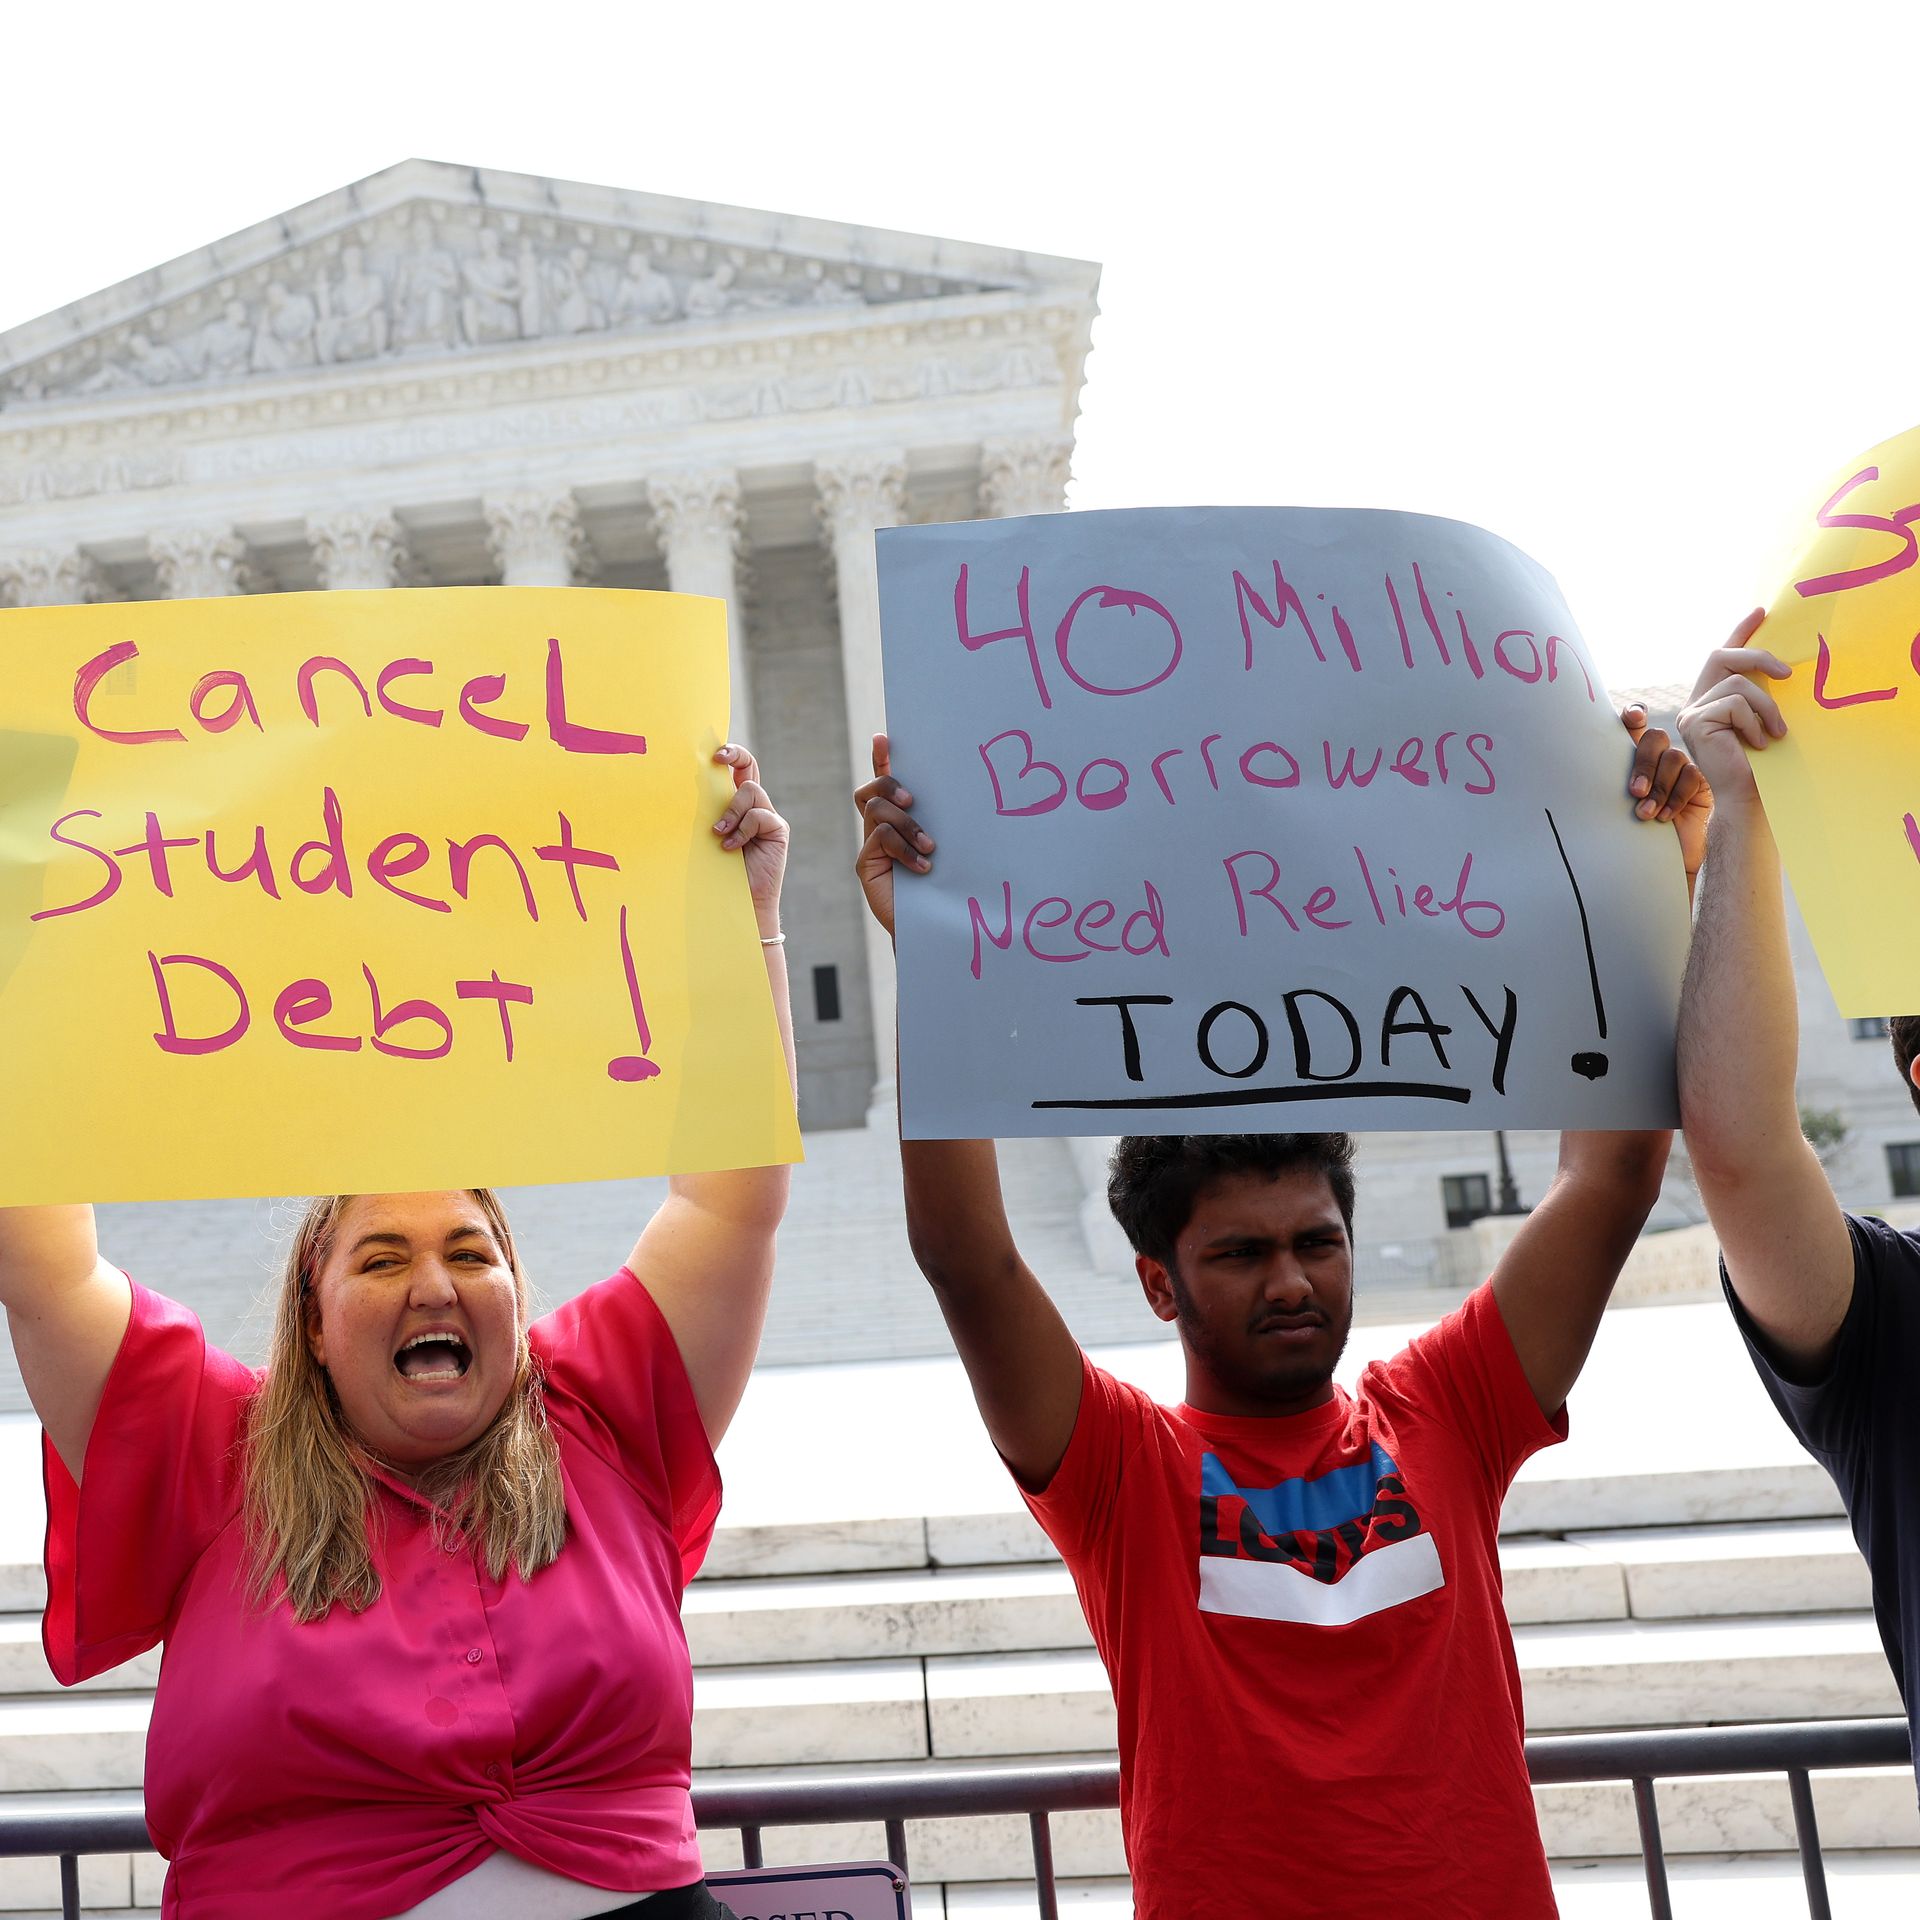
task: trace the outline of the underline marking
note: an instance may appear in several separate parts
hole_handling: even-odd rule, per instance
[[[1236,1089],[1196,1093],[1114,1098],[1033,1100],[1032,1109],[1112,1110],[1230,1106],[1353,1098],[1405,1097],[1469,1103],[1472,1090],[1429,1083],[1383,1081],[1342,1083],[1269,1089]]]

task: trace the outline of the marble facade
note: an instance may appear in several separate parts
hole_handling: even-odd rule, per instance
[[[493,583],[668,588],[723,598],[729,610],[733,731],[760,751],[797,834],[788,913],[806,1127],[858,1125],[891,1075],[892,990],[850,873],[855,821],[846,797],[883,719],[872,535],[879,526],[1061,508],[1099,272],[1086,263],[519,175],[409,161],[0,335],[0,606],[301,590]]]

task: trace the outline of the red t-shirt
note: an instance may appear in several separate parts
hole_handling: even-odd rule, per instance
[[[1166,1407],[1086,1361],[1081,1403],[1068,1452],[1046,1491],[1027,1502],[1068,1563],[1118,1703],[1122,1819],[1139,1920],[1187,1920],[1194,1912],[1346,1920],[1537,1920],[1556,1911],[1523,1759],[1521,1686],[1502,1600],[1496,1533],[1504,1493],[1525,1457],[1566,1434],[1539,1412],[1489,1288],[1482,1285],[1459,1310],[1320,1408],[1291,1417],[1235,1418]]]
[[[156,1847],[171,1860],[162,1906],[170,1920],[256,1920],[261,1913],[366,1920],[406,1910],[473,1869],[497,1848],[590,1886],[631,1893],[691,1883],[702,1871],[690,1806],[691,1666],[678,1612],[683,1587],[702,1560],[720,1505],[721,1483],[672,1333],[642,1284],[624,1270],[532,1325],[529,1337],[545,1371],[547,1416],[557,1439],[569,1523],[560,1556],[531,1579],[490,1577],[477,1550],[437,1547],[431,1510],[401,1482],[381,1481],[373,1541],[384,1590],[372,1607],[299,1624],[281,1599],[263,1609],[250,1601],[238,1441],[261,1376],[207,1344],[192,1313],[135,1285],[131,1320],[93,1425],[79,1488],[49,1444],[42,1449],[48,1498],[46,1650],[55,1675],[69,1685],[165,1641],[146,1754],[146,1816]]]

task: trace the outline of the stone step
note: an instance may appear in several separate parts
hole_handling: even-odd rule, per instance
[[[698,1583],[686,1593],[682,1614],[696,1668],[781,1659],[792,1661],[857,1659],[876,1653],[914,1656],[1092,1644],[1069,1574],[1057,1560],[1043,1565]]]
[[[1596,1730],[1615,1727],[1701,1724],[1733,1718],[1786,1720],[1897,1714],[1901,1708],[1870,1614],[1806,1615],[1788,1620],[1720,1619],[1680,1622],[1625,1621],[1516,1628],[1515,1641],[1530,1730]],[[955,1758],[1013,1752],[1079,1752],[1111,1748],[1115,1738],[1114,1708],[1104,1672],[1092,1652],[1062,1651],[934,1658],[927,1661],[929,1714],[935,1756]]]
[[[877,1653],[920,1656],[1088,1646],[1091,1642],[1070,1577],[1059,1561],[1015,1566],[698,1583],[687,1594],[683,1614],[696,1666],[772,1661],[857,1659]],[[1591,1621],[1626,1618],[1625,1588],[1618,1565],[1599,1553],[1553,1540],[1518,1540],[1502,1544],[1501,1557],[1509,1617],[1518,1623]]]
[[[921,1758],[927,1755],[924,1672],[920,1661],[906,1659],[695,1670],[693,1738],[696,1765],[733,1766],[836,1761],[843,1762]]]
[[[1518,1628],[1515,1637],[1529,1731],[1550,1732],[1638,1726],[1707,1724],[1727,1720],[1791,1720],[1898,1715],[1902,1709],[1872,1616],[1869,1612],[1836,1612],[1776,1618],[1725,1617],[1680,1621],[1635,1621]]]
[[[1725,1920],[1734,1913],[1742,1920],[1804,1920],[1809,1910],[1796,1858],[1790,1856],[1681,1858],[1669,1870],[1675,1920]],[[1910,1920],[1920,1909],[1920,1854],[1852,1854],[1835,1851],[1825,1857],[1836,1913],[1843,1920]],[[1644,1920],[1649,1910],[1646,1884],[1637,1863],[1555,1863],[1552,1878],[1562,1920]],[[925,1920],[929,1910],[947,1920],[1036,1920],[1040,1909],[1032,1885],[949,1885],[939,1906],[917,1885],[914,1891],[916,1920]],[[1065,1880],[1058,1887],[1061,1920],[1132,1920],[1131,1890],[1124,1878]],[[1253,1911],[1230,1905],[1231,1888],[1208,1888],[1224,1911]]]
[[[685,1613],[696,1660],[713,1664],[775,1658],[853,1658],[874,1650],[927,1655],[1087,1644],[1065,1571],[1035,1530],[1043,1554],[1033,1562],[994,1565],[1012,1539],[975,1542],[986,1563],[884,1574],[697,1582],[688,1594]],[[1509,1618],[1517,1625],[1638,1618],[1667,1619],[1852,1611],[1871,1604],[1867,1571],[1843,1520],[1789,1520],[1764,1523],[1575,1533],[1563,1540],[1522,1536],[1501,1541],[1501,1561]],[[953,1523],[929,1522],[949,1539]]]
[[[1642,1619],[1822,1612],[1867,1608],[1872,1604],[1868,1570],[1845,1521],[1834,1519],[1572,1533],[1566,1543],[1592,1553],[1621,1569],[1630,1614]]]
[[[71,1689],[62,1689],[48,1666],[42,1644],[40,1615],[34,1614],[0,1614],[0,1697],[73,1691],[77,1693],[151,1691],[158,1681],[161,1655],[157,1648]]]
[[[152,1706],[152,1694],[74,1692],[0,1702],[0,1794],[138,1789],[142,1784],[145,1739]]]

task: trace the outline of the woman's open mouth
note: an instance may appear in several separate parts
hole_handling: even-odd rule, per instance
[[[394,1357],[394,1366],[406,1378],[419,1381],[456,1380],[464,1376],[471,1364],[471,1353],[465,1342],[450,1331],[435,1331],[417,1335],[403,1346]]]

